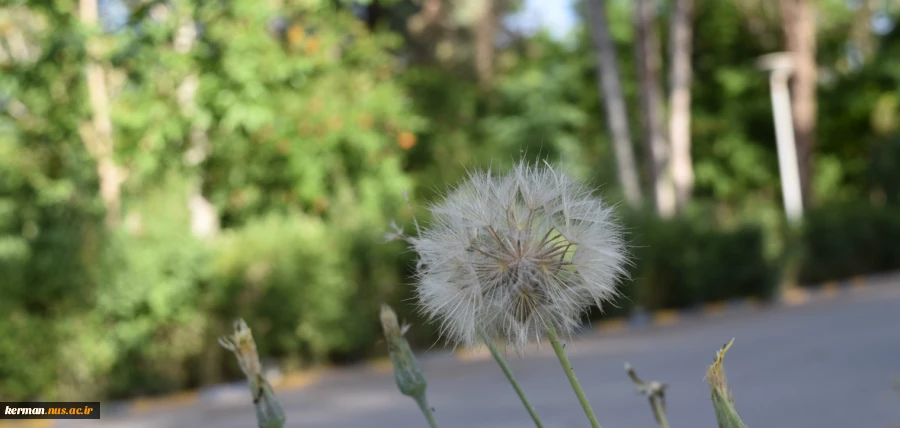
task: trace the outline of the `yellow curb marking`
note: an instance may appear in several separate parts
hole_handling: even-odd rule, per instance
[[[389,357],[385,357],[369,362],[367,365],[369,369],[377,373],[389,373],[393,371],[393,365]]]
[[[54,420],[47,420],[26,420],[4,421],[0,421],[0,428],[51,428],[54,424]]]
[[[801,305],[805,303],[809,300],[809,294],[807,290],[799,288],[792,288],[785,290],[783,297],[786,303],[791,306],[796,306]]]
[[[726,313],[726,302],[718,302],[713,302],[703,305],[703,313],[709,315],[720,315]]]
[[[134,400],[132,407],[133,411],[137,413],[142,413],[161,409],[166,407],[184,405],[195,403],[198,399],[198,394],[194,391],[186,391],[188,392],[177,393],[169,396],[156,398],[141,398]]]
[[[679,320],[679,315],[677,311],[673,310],[663,310],[655,313],[653,317],[653,323],[658,326],[663,326],[675,324]]]
[[[827,297],[833,297],[837,296],[839,292],[839,288],[838,283],[834,281],[830,281],[822,286],[822,294]]]
[[[490,358],[490,352],[486,346],[476,349],[472,349],[464,348],[456,352],[455,356],[458,361],[475,361],[482,360]]]
[[[627,329],[627,321],[624,319],[618,318],[620,319],[614,319],[602,321],[597,324],[595,328],[596,332],[619,332],[623,331]]]
[[[288,389],[294,389],[304,387],[312,383],[318,379],[320,375],[319,373],[309,372],[293,372],[295,373],[290,373],[284,376],[280,382],[273,386],[274,391],[282,391]]]
[[[866,286],[865,278],[861,276],[854,276],[851,281],[851,289],[855,291],[859,291],[865,288]]]

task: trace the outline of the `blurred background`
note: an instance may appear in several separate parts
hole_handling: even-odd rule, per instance
[[[767,300],[783,288],[900,269],[900,32],[895,28],[900,2],[893,0],[455,0],[5,0],[0,15],[0,400],[114,400],[168,393],[242,378],[233,357],[215,343],[242,316],[254,330],[262,354],[284,370],[357,362],[385,354],[376,310],[386,301],[414,326],[408,337],[423,349],[439,341],[435,327],[419,317],[411,301],[414,257],[401,242],[384,242],[391,220],[411,231],[413,217],[403,197],[408,192],[418,221],[428,222],[424,207],[472,168],[506,168],[521,157],[556,161],[600,189],[628,227],[634,255],[632,274],[618,302],[588,315],[594,319],[750,297]],[[790,51],[790,105],[777,116],[789,131],[777,139],[772,92],[780,83],[758,60],[761,55]],[[801,201],[802,214],[784,208]]]

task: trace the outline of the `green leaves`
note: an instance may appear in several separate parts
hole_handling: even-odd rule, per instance
[[[387,295],[400,280],[394,255],[375,250],[382,229],[404,206],[401,193],[410,187],[398,139],[413,146],[423,121],[413,113],[403,86],[392,80],[396,36],[370,32],[348,9],[334,8],[328,2],[290,1],[276,7],[250,0],[223,2],[179,0],[134,8],[127,24],[95,37],[101,42],[88,47],[72,3],[36,0],[0,8],[0,26],[24,30],[25,55],[0,58],[0,267],[5,273],[3,310],[16,311],[16,325],[43,326],[46,355],[82,353],[82,343],[103,343],[103,352],[87,355],[78,378],[58,380],[53,358],[37,360],[33,376],[15,375],[9,398],[25,398],[95,385],[98,396],[131,394],[137,387],[153,393],[182,387],[185,383],[219,381],[228,371],[219,363],[199,374],[187,369],[199,360],[222,361],[201,345],[224,319],[246,310],[267,334],[266,349],[273,358],[299,366],[334,356],[354,356],[375,341],[376,328],[369,321],[378,308],[368,297]],[[123,229],[104,231],[95,164],[82,143],[82,124],[90,118],[83,73],[89,51],[103,65],[112,115],[115,161],[129,172],[122,189]],[[192,212],[188,197],[196,186],[213,205],[213,215],[223,229],[206,243],[191,234]],[[12,355],[28,337],[8,334],[0,343],[0,374],[15,374]],[[71,334],[56,334],[55,323],[84,326]]]

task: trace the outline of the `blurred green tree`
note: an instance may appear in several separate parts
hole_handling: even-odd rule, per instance
[[[559,161],[581,178],[590,179],[614,204],[624,199],[597,82],[597,63],[590,32],[583,25],[562,41],[543,31],[529,35],[506,20],[523,2],[493,1],[489,9],[443,1],[290,1],[110,0],[100,3],[125,14],[99,13],[100,26],[82,26],[77,1],[19,0],[0,6],[0,272],[0,314],[0,394],[3,399],[113,397],[162,392],[241,375],[215,342],[239,315],[258,327],[261,351],[287,368],[360,358],[377,349],[379,304],[388,300],[406,320],[422,325],[410,301],[412,255],[380,240],[390,221],[412,226],[403,193],[409,189],[413,207],[437,197],[470,168],[506,166],[523,156]],[[776,261],[790,245],[781,220],[777,162],[766,77],[752,67],[755,58],[784,45],[778,14],[755,8],[764,3],[694,0],[691,108],[691,154],[696,181],[684,218],[662,223],[624,209],[637,241],[649,243],[635,267],[642,280],[625,285],[626,293],[647,306],[681,306],[751,294],[766,295]],[[888,246],[879,246],[878,263],[820,263],[874,244],[879,235],[866,228],[860,236],[827,232],[869,218],[888,226],[891,211],[876,207],[900,203],[898,129],[897,5],[852,9],[842,0],[817,2],[818,121],[813,188],[820,202],[869,208],[815,215],[801,245],[807,265],[839,266],[837,270],[805,270],[808,279],[890,268],[896,261]],[[123,174],[117,202],[104,196],[100,157],[86,145],[96,112],[89,93],[89,64],[99,65],[109,107],[113,152],[105,158]],[[617,52],[631,52],[634,44],[633,1],[607,0],[609,37]],[[638,117],[636,60],[632,54],[617,57],[628,117]],[[435,332],[417,327],[414,342],[433,345]],[[661,2],[659,23],[669,22],[671,2]],[[627,122],[631,135],[640,135],[639,122]],[[686,244],[677,259],[666,256]],[[729,266],[748,261],[736,274]]]
[[[402,167],[403,152],[415,146],[422,121],[411,110],[402,87],[391,78],[395,71],[392,52],[400,40],[388,33],[372,32],[345,7],[325,2],[297,2],[281,5],[244,1],[217,3],[183,1],[131,3],[127,23],[98,34],[79,25],[77,11],[48,1],[2,9],[15,19],[32,21],[28,54],[5,61],[0,86],[5,108],[0,123],[3,158],[3,249],[0,261],[11,273],[3,303],[13,316],[2,329],[44,326],[49,339],[41,342],[32,374],[21,374],[11,353],[28,344],[13,333],[4,340],[2,371],[16,388],[3,389],[10,398],[69,396],[74,393],[119,396],[138,392],[153,393],[219,379],[226,361],[203,345],[234,317],[248,312],[274,339],[266,354],[307,364],[340,354],[357,355],[377,339],[378,327],[368,321],[400,281],[392,253],[381,249],[381,234],[404,206],[403,193],[411,185]],[[84,71],[90,60],[105,64],[101,78],[110,107],[115,162],[127,173],[121,196],[121,224],[105,231],[101,219],[111,212],[98,196],[98,169],[80,136],[92,114]],[[101,57],[88,57],[89,39],[103,46]],[[63,368],[57,353],[78,364]]]

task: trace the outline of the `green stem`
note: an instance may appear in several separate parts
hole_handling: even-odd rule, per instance
[[[414,397],[423,414],[426,418],[429,424],[430,428],[439,428],[436,421],[432,410],[428,403],[426,398],[424,394]]]
[[[588,419],[591,424],[592,428],[601,428],[586,396],[579,382],[576,377],[569,360],[565,352],[564,347],[560,340],[554,327],[547,324],[547,333],[553,348],[572,387]]]
[[[662,401],[658,398],[655,399],[651,398],[651,402],[653,409],[654,413],[656,417],[660,428],[669,428],[669,425],[667,421],[666,414]]]
[[[490,351],[492,355],[506,376],[537,427],[542,428],[544,427],[531,403],[529,401],[512,372],[510,368],[489,337],[488,337],[482,333],[481,335],[482,339]]]

